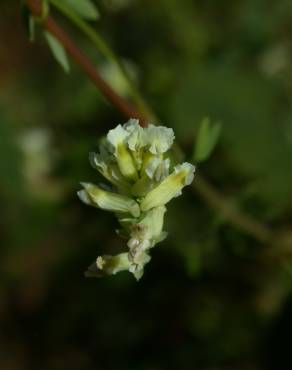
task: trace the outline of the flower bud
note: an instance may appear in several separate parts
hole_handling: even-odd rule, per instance
[[[78,194],[79,197],[84,203],[96,206],[102,209],[115,212],[130,213],[135,217],[138,217],[140,213],[139,205],[136,201],[126,196],[110,192],[103,190],[97,186],[89,183],[82,183],[84,190],[79,191]]]
[[[138,180],[138,175],[133,158],[127,147],[126,142],[127,137],[130,135],[120,124],[114,129],[110,130],[107,136],[108,142],[113,146],[114,150],[114,154],[117,160],[118,165],[121,172],[125,177],[134,180]]]
[[[181,165],[179,165],[174,168],[174,172],[165,179],[145,196],[140,205],[141,210],[145,212],[155,207],[158,207],[164,205],[169,202],[173,198],[179,196],[183,187],[190,184],[193,181],[195,168],[196,167],[186,162]]]
[[[123,253],[113,256],[109,255],[99,256],[96,261],[96,266],[98,271],[102,271],[107,274],[115,274],[121,271],[129,270],[130,266],[130,262],[128,257],[128,253]]]
[[[103,154],[101,151],[101,154],[90,152],[89,155],[89,160],[93,168],[97,169],[101,175],[108,180],[111,184],[115,185],[117,189],[121,192],[125,194],[131,194],[131,186],[123,176],[119,168],[115,162],[111,161],[109,155]]]

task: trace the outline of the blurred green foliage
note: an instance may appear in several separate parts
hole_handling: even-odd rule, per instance
[[[205,117],[202,121],[196,136],[196,141],[194,146],[194,150],[193,157],[194,161],[199,162],[205,161],[210,156],[216,145],[220,135],[221,127],[220,123],[211,123],[208,117]]]
[[[153,258],[139,284],[126,273],[100,280],[84,279],[83,272],[99,254],[120,252],[125,247],[114,231],[116,224],[112,215],[82,205],[76,197],[79,180],[96,181],[96,172],[88,165],[88,152],[94,149],[100,137],[123,120],[72,62],[70,75],[66,75],[52,59],[39,28],[36,33],[37,43],[29,44],[22,26],[18,3],[4,0],[1,4],[0,40],[0,228],[1,240],[0,257],[0,368],[12,370],[33,369],[56,370],[116,369],[123,370],[197,369],[204,370],[274,370],[291,368],[290,348],[291,316],[291,250],[279,248],[268,254],[269,246],[258,242],[227,222],[221,214],[214,211],[197,195],[189,191],[170,205],[166,219],[169,238],[153,251]],[[195,0],[95,0],[101,16],[95,26],[119,55],[131,66],[141,91],[166,126],[172,127],[187,156],[191,156],[201,120],[208,115],[212,122],[222,121],[222,130],[215,151],[198,169],[236,206],[291,240],[292,210],[292,48],[292,4],[290,0],[239,0],[233,1]],[[113,83],[119,78],[102,57],[68,22],[56,15],[96,65],[108,71],[106,76]]]

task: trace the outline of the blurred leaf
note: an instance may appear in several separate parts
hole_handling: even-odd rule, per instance
[[[67,74],[70,70],[70,67],[66,52],[63,46],[54,36],[47,32],[44,32],[47,41],[52,53],[56,60],[61,66]]]
[[[194,277],[199,276],[202,270],[202,263],[203,265],[202,256],[202,252],[199,244],[193,243],[186,243],[188,244],[181,246],[180,244],[181,252],[182,254],[185,259],[185,265],[187,272],[190,277]]]
[[[32,42],[34,42],[35,38],[35,20],[33,16],[31,15],[30,14],[29,21],[29,40]]]
[[[23,23],[29,39],[32,43],[34,41],[35,37],[35,20],[27,6],[23,4],[21,8],[21,14]]]
[[[194,150],[194,158],[197,162],[201,162],[206,160],[211,154],[215,147],[218,140],[221,129],[221,123],[210,124],[210,119],[206,116],[201,123],[197,137]]]
[[[39,17],[36,17],[36,19],[37,19],[41,22],[48,16],[50,11],[49,0],[42,0],[41,3],[41,13]]]
[[[66,4],[71,8],[83,18],[89,20],[95,20],[99,18],[99,13],[97,8],[95,4],[90,0],[62,0],[62,2]]]
[[[240,68],[232,68],[221,65],[210,64],[201,66],[197,65],[194,74],[194,66],[190,65],[189,70],[185,67],[185,78],[181,80],[174,94],[169,107],[169,119],[176,132],[177,137],[188,144],[198,130],[200,118],[208,113],[213,120],[220,120],[224,126],[220,139],[225,158],[221,163],[217,176],[223,175],[223,168],[230,170],[254,186],[254,196],[261,200],[266,208],[266,215],[274,217],[288,207],[292,183],[291,161],[292,149],[292,143],[289,139],[289,131],[292,126],[292,112],[288,109],[283,111],[281,97],[273,82],[263,77],[254,71],[243,72]],[[220,85],[220,89],[213,88]]]

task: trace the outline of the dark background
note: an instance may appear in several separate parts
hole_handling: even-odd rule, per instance
[[[292,368],[291,354],[292,270],[291,248],[274,248],[272,254],[265,253],[270,247],[232,225],[218,212],[211,209],[200,196],[189,189],[169,205],[166,220],[169,237],[154,250],[142,280],[138,283],[127,272],[101,279],[85,279],[84,272],[100,253],[116,253],[124,248],[124,242],[115,235],[116,222],[112,214],[85,206],[75,197],[81,180],[95,180],[96,174],[88,162],[88,155],[102,135],[124,120],[115,109],[106,103],[92,84],[72,62],[70,75],[66,75],[52,58],[39,29],[36,43],[30,45],[21,22],[19,1],[2,0],[0,6],[0,358],[0,368],[4,370],[40,369],[45,370],[158,370],[162,369],[189,370],[275,370]],[[240,0],[228,1],[206,0],[97,0],[101,16],[95,26],[119,55],[126,61],[140,90],[166,126],[173,127],[178,141],[190,158],[199,124],[205,115],[222,122],[222,132],[213,156],[199,166],[201,173],[237,207],[268,226],[277,241],[278,234],[291,241],[292,209],[292,0]],[[127,89],[113,69],[80,33],[60,18],[67,30],[103,71],[120,93],[127,95]]]

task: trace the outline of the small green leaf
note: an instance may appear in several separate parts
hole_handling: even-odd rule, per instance
[[[219,123],[211,124],[209,118],[204,118],[200,126],[196,140],[194,151],[194,160],[199,162],[205,161],[211,154],[217,143],[220,134],[221,128],[221,124]]]
[[[99,13],[97,8],[95,4],[90,0],[61,0],[65,3],[83,18],[89,20],[95,20],[99,18]]]
[[[29,17],[28,29],[29,31],[29,38],[30,42],[34,42],[35,38],[35,20],[33,16],[31,14]]]
[[[21,9],[21,14],[23,23],[29,39],[32,43],[34,41],[35,35],[35,20],[27,6],[24,4],[22,4]]]
[[[67,74],[70,70],[70,67],[66,52],[62,44],[51,34],[47,32],[44,32],[45,37],[47,41],[52,53],[56,60],[61,66]]]
[[[49,15],[50,9],[49,0],[42,0],[41,3],[41,14],[39,18],[39,19],[41,22]]]

